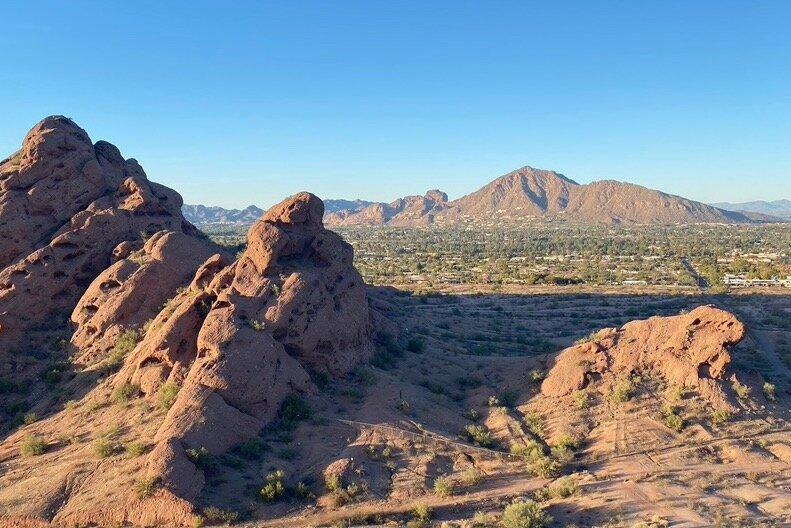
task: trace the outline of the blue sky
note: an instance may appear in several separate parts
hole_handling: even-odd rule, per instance
[[[72,116],[95,140],[106,139],[140,161],[151,178],[179,190],[187,202],[228,206],[269,205],[298,190],[309,190],[321,196],[389,200],[437,186],[456,198],[523,164],[556,170],[582,183],[605,178],[632,182],[705,201],[791,198],[791,2],[783,1],[463,2],[360,1],[356,2],[84,2],[4,2],[0,5],[2,66],[0,74],[0,153],[9,154],[18,148],[27,129],[48,114]]]

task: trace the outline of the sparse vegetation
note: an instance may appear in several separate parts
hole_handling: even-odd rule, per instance
[[[610,400],[616,403],[624,403],[628,401],[633,397],[635,390],[635,386],[632,380],[628,379],[623,379],[616,384],[610,395]]]
[[[142,442],[129,442],[125,447],[126,456],[130,458],[134,458],[143,455],[148,449],[148,445]]]
[[[722,425],[728,422],[732,419],[732,414],[730,411],[723,409],[717,409],[712,413],[711,420],[713,425],[717,426]]]
[[[38,456],[46,452],[48,446],[47,442],[40,437],[33,435],[26,435],[23,440],[20,450],[21,455],[24,457]]]
[[[484,478],[482,473],[478,470],[474,468],[469,468],[462,473],[461,477],[461,481],[464,485],[469,487],[477,485],[483,482]]]
[[[159,397],[159,403],[161,408],[166,410],[170,409],[175,402],[180,389],[180,387],[174,383],[168,382],[163,385],[160,390]]]
[[[553,519],[543,509],[541,505],[531,500],[525,500],[512,503],[506,507],[501,520],[501,524],[503,528],[544,528],[550,525]]]
[[[746,400],[750,397],[752,390],[751,388],[737,381],[733,381],[732,387],[737,396],[741,400]]]
[[[159,487],[161,482],[159,477],[148,477],[140,480],[135,483],[134,490],[141,500],[151,497]]]
[[[436,495],[443,497],[447,497],[453,495],[456,485],[454,481],[449,477],[440,477],[435,479],[433,488]]]
[[[210,523],[224,523],[228,525],[236,523],[240,517],[238,512],[231,510],[226,510],[213,506],[204,508],[203,513],[203,518]]]
[[[111,456],[115,453],[115,446],[112,442],[105,438],[100,438],[95,440],[93,444],[93,450],[95,455],[100,458],[107,458]]]
[[[126,382],[122,384],[115,389],[112,396],[113,399],[116,403],[125,405],[131,400],[139,395],[140,391],[140,387],[138,385]]]
[[[134,329],[128,329],[121,334],[114,345],[113,350],[105,365],[105,369],[110,372],[117,371],[123,363],[123,359],[136,347],[140,339],[140,332]]]
[[[769,382],[765,382],[762,387],[764,394],[768,400],[773,401],[776,399],[776,388],[775,384]]]
[[[575,391],[572,396],[574,403],[575,407],[579,409],[586,409],[590,407],[590,398],[588,392],[584,391]]]
[[[487,448],[492,446],[494,442],[490,432],[483,426],[477,425],[466,425],[465,431],[469,439],[478,446]]]
[[[409,528],[424,528],[430,525],[433,512],[426,504],[420,504],[415,507],[412,512],[412,518],[408,525]]]
[[[260,492],[262,499],[266,502],[276,502],[284,495],[286,490],[285,483],[285,474],[282,470],[278,470],[267,475],[265,479],[265,483]]]

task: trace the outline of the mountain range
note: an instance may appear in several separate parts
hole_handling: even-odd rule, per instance
[[[354,200],[327,200],[324,221],[329,226],[383,226],[406,227],[466,225],[498,225],[543,220],[620,225],[714,223],[748,223],[780,221],[784,215],[746,207],[741,210],[710,205],[629,183],[607,180],[596,181],[588,184],[580,184],[554,171],[537,169],[527,166],[497,178],[477,191],[450,202],[446,193],[435,189],[423,195],[406,196],[389,203]],[[250,223],[263,212],[253,206],[240,211],[200,206],[185,206],[184,213],[186,218],[197,225],[236,223]]]
[[[732,211],[764,214],[769,215],[787,220],[791,220],[791,200],[782,199],[773,201],[754,201],[738,203],[732,203],[724,202],[711,204],[716,207]]]

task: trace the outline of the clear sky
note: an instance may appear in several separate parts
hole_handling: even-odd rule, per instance
[[[438,186],[454,198],[472,191],[497,176],[524,165],[556,170],[582,183],[605,178],[632,182],[705,201],[791,198],[791,1],[496,1],[324,1],[242,2],[108,1],[8,2],[0,4],[0,116],[0,157],[17,150],[26,131],[47,114],[66,114],[88,131],[94,141],[102,138],[117,145],[125,156],[138,158],[150,178],[176,188],[188,202],[227,206],[269,205],[301,189],[326,198],[392,199]]]

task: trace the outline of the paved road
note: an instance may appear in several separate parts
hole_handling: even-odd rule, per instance
[[[684,257],[682,259],[682,263],[692,277],[696,282],[697,286],[703,290],[708,289],[710,285],[707,279],[703,277],[699,274],[697,270],[688,258]]]

